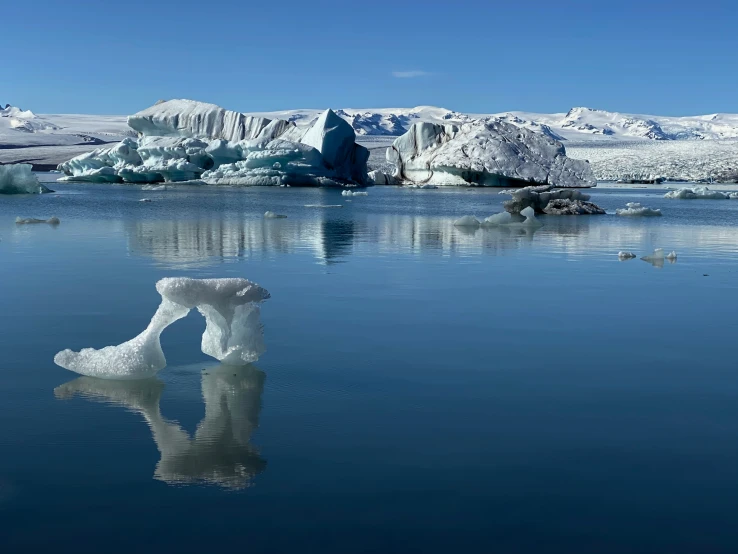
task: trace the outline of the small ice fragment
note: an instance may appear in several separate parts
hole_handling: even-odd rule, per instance
[[[270,211],[268,211],[264,213],[264,218],[269,219],[274,219],[287,218],[287,216],[286,215],[278,214],[274,212]]]
[[[520,214],[526,218],[521,225],[528,226],[542,226],[542,224],[535,216],[535,210],[529,206],[521,210]]]
[[[623,251],[620,251],[618,254],[619,259],[622,260],[627,260],[632,259],[637,257],[635,253]]]
[[[152,202],[151,199],[147,198],[143,198],[138,201],[141,202],[147,203]]]
[[[359,191],[343,190],[342,192],[342,196],[368,196],[368,193],[365,191]]]
[[[676,260],[677,258],[677,253],[674,251],[672,251],[672,252],[667,255],[666,254],[666,259],[669,260]]]
[[[493,226],[506,225],[512,222],[512,215],[508,212],[502,212],[491,215],[482,222],[482,225],[487,226]]]
[[[23,218],[17,217],[15,221],[16,224],[37,224],[44,223],[54,225],[60,224],[60,220],[56,217],[52,217],[46,220],[33,218]]]
[[[307,204],[309,205],[304,205],[304,207],[309,208],[341,208],[344,206],[340,205],[327,205],[311,204]]]
[[[662,216],[662,212],[658,209],[654,209],[643,206],[639,203],[634,202],[626,203],[626,208],[616,210],[616,215],[621,216]]]
[[[476,227],[480,226],[480,222],[473,216],[468,215],[462,217],[454,222],[453,225],[459,227]]]
[[[141,190],[148,191],[163,191],[168,190],[168,187],[165,185],[144,185]]]

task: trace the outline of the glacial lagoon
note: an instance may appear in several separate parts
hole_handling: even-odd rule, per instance
[[[455,228],[452,222],[465,214],[484,218],[503,209],[498,190],[369,188],[367,197],[346,197],[332,189],[176,187],[158,192],[131,186],[54,183],[56,174],[41,178],[56,194],[0,198],[0,348],[0,547],[9,551],[201,552],[212,548],[258,552],[572,552],[729,552],[738,542],[734,511],[738,488],[738,389],[734,348],[738,325],[738,200],[665,200],[663,188],[597,188],[591,196],[609,215],[572,217],[540,216],[543,228]],[[169,276],[246,278],[267,288],[273,296],[261,307],[266,353],[254,364],[240,369],[219,364],[199,349],[205,320],[195,313],[167,329],[160,338],[169,365],[153,379],[125,382],[80,377],[52,363],[58,350],[119,344],[143,330],[160,301],[154,283]],[[616,217],[613,213],[630,201],[663,211],[663,218]],[[677,261],[618,260],[619,250],[646,256],[657,247],[678,253]],[[59,225],[15,225],[16,216],[61,220]],[[267,210],[287,218],[264,219]]]

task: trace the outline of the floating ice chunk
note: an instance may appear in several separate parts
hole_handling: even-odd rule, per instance
[[[618,252],[618,258],[621,260],[628,260],[638,257],[635,253],[623,251]]]
[[[152,202],[152,200],[148,198],[143,198],[139,200],[139,202],[148,203]]]
[[[506,225],[512,223],[512,215],[508,212],[502,212],[491,215],[482,222],[482,225],[487,226],[493,226]]]
[[[639,203],[631,202],[626,204],[626,208],[616,210],[616,215],[621,216],[662,216],[662,212],[658,209],[654,209],[643,206]]]
[[[379,170],[373,170],[368,173],[368,182],[377,185],[394,185],[398,184],[397,179],[392,175],[390,175]]]
[[[555,190],[550,186],[532,186],[518,189],[503,190],[498,194],[509,194],[513,199],[504,202],[505,209],[512,214],[521,213],[524,208],[531,207],[538,213],[547,213],[554,215],[604,214],[606,212],[595,204],[589,201],[591,196],[576,189],[563,189]]]
[[[286,215],[278,214],[274,212],[270,211],[268,211],[264,213],[264,218],[269,219],[276,219],[287,218],[287,216]]]
[[[148,191],[156,191],[156,192],[168,190],[169,186],[161,184],[163,185],[144,185],[141,190]]]
[[[359,191],[343,190],[342,192],[342,196],[349,196],[347,197],[356,196],[368,196],[368,193],[365,191]]]
[[[656,248],[653,253],[647,256],[642,257],[641,259],[646,261],[659,260],[663,260],[665,257],[664,249],[662,248]]]
[[[473,216],[468,215],[454,221],[453,225],[457,227],[478,227],[482,224]]]
[[[16,224],[37,224],[44,223],[54,225],[60,224],[60,220],[56,217],[52,217],[46,220],[33,218],[23,218],[17,217],[15,221]]]
[[[248,280],[238,278],[216,279],[165,278],[156,283],[156,287],[163,299],[146,330],[133,339],[116,346],[109,346],[99,350],[88,348],[76,353],[68,349],[58,353],[53,360],[60,366],[84,375],[113,379],[136,379],[150,377],[167,365],[160,343],[161,332],[168,326],[187,315],[195,306],[206,319],[206,328],[202,338],[202,351],[229,365],[244,365],[255,361],[265,350],[258,303],[269,298],[269,292]]]
[[[304,205],[304,207],[309,208],[341,208],[344,206],[340,205],[329,205],[311,204],[307,204],[309,205]]]
[[[523,227],[524,226],[536,227],[544,225],[535,217],[535,210],[531,207],[527,207],[519,213],[526,218],[522,223]]]
[[[711,190],[707,187],[701,186],[695,187],[687,187],[674,190],[669,192],[664,195],[664,198],[675,199],[729,199],[730,197],[728,193],[724,193],[719,191]]]
[[[5,165],[0,165],[0,194],[37,194],[53,192],[43,185],[39,183],[38,179],[32,171],[32,164],[7,164]]]
[[[677,254],[674,250],[664,257],[668,260],[676,260],[677,258]]]
[[[413,189],[438,189],[439,187],[435,185],[427,184],[408,184],[410,185],[405,185],[404,188]]]

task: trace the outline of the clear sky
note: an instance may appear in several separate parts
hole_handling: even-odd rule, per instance
[[[512,110],[559,112],[576,105],[625,112],[667,115],[738,112],[738,1],[706,0],[445,0],[408,1],[200,0],[15,0],[2,3],[0,41],[0,101],[42,113],[128,114],[147,107],[159,99],[188,98],[212,102],[238,111],[267,111],[292,108],[441,106],[465,112],[496,112]]]

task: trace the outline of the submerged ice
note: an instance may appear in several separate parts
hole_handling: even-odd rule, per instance
[[[165,278],[156,283],[156,287],[162,300],[149,325],[142,333],[128,341],[116,346],[110,346],[100,349],[86,348],[77,353],[68,349],[58,353],[53,360],[60,366],[84,375],[113,379],[134,379],[150,377],[167,365],[160,343],[160,336],[163,330],[176,321],[184,317],[195,307],[205,317],[206,325],[201,346],[203,352],[229,365],[243,365],[256,361],[265,350],[261,325],[259,304],[270,297],[269,292],[248,280],[239,278],[213,279]]]

